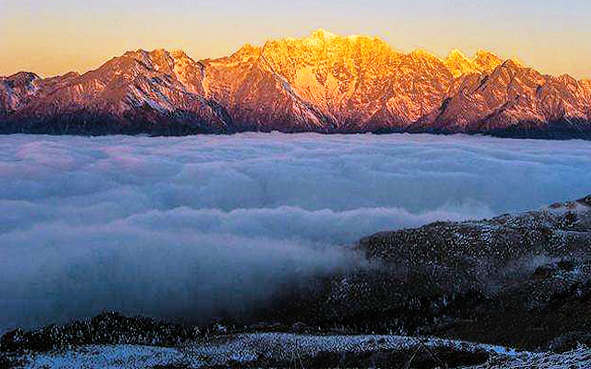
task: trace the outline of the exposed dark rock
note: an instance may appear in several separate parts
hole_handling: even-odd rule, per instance
[[[572,332],[556,338],[550,342],[548,349],[554,352],[558,352],[560,353],[569,351],[577,348],[577,346],[581,344],[591,347],[591,332]]]
[[[0,353],[0,369],[9,369],[11,368],[13,364],[12,360],[9,359],[7,355]]]
[[[177,323],[169,323],[145,317],[126,317],[116,312],[106,312],[89,320],[75,321],[61,326],[52,325],[27,332],[18,329],[5,333],[0,340],[0,351],[9,352],[17,352],[25,350],[38,351],[47,351],[88,344],[133,344],[163,346],[176,346],[187,341],[201,336],[201,330],[197,327],[190,326]]]

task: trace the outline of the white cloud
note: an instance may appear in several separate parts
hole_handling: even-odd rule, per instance
[[[437,220],[460,220],[536,208],[552,202],[581,197],[591,192],[591,143],[580,141],[505,140],[485,137],[411,135],[295,135],[250,133],[231,136],[197,136],[180,138],[5,136],[0,138],[0,282],[0,328],[16,324],[29,324],[94,313],[108,307],[135,313],[209,317],[222,309],[236,311],[266,300],[276,289],[309,276],[324,273],[352,262],[342,247],[374,232],[417,226]]]

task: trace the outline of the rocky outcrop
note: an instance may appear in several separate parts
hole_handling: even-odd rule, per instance
[[[122,345],[127,344],[164,346],[162,347],[177,346],[187,341],[199,338],[202,334],[198,327],[178,323],[166,322],[146,317],[126,317],[116,312],[111,311],[102,313],[88,320],[76,320],[64,325],[51,325],[28,331],[18,328],[4,334],[0,339],[0,352],[12,352],[35,351],[40,352],[92,344]]]

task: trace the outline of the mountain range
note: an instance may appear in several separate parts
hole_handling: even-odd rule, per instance
[[[302,39],[288,38],[268,41],[262,47],[246,45],[230,56],[196,61],[181,51],[131,51],[108,61],[97,69],[81,74],[73,72],[58,77],[42,78],[30,71],[0,78],[0,133],[99,134],[130,134],[177,135],[201,133],[229,133],[245,131],[319,132],[324,133],[399,132],[480,133],[514,137],[591,138],[591,80],[578,80],[568,75],[557,76],[545,75],[513,59],[504,60],[491,52],[479,51],[472,59],[455,49],[444,59],[421,49],[407,54],[397,51],[379,38],[356,35],[343,37],[321,29]]]

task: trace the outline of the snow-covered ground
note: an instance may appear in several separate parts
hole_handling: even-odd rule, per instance
[[[578,369],[586,369],[591,368],[591,349],[585,346],[581,345],[577,349],[564,353],[559,354],[550,352],[538,353],[525,353],[511,357],[498,357],[482,365],[472,367],[472,369],[482,369],[505,368],[518,369],[516,368],[557,369],[561,368]]]
[[[291,361],[299,359],[299,355],[313,356],[321,352],[362,352],[382,350],[401,351],[420,346],[419,340],[428,347],[449,347],[468,352],[483,351],[490,353],[489,363],[477,368],[510,367],[528,367],[532,363],[541,368],[557,368],[560,363],[573,363],[578,368],[591,367],[591,350],[583,347],[563,355],[536,353],[511,350],[503,347],[431,338],[417,338],[387,335],[373,335],[351,336],[340,335],[322,336],[279,333],[255,333],[229,336],[220,336],[176,348],[168,348],[127,345],[97,345],[85,346],[62,352],[55,352],[44,354],[28,354],[22,358],[22,368],[149,368],[158,365],[182,364],[191,367],[197,367],[224,364],[231,362],[248,362],[263,358],[270,358],[280,361]]]
[[[38,354],[31,354],[27,355],[22,358],[21,368],[113,368],[149,368],[159,364],[164,364],[173,363],[177,360],[182,357],[182,352],[175,348],[154,347],[131,345],[91,345],[81,347],[63,352],[58,352]]]

